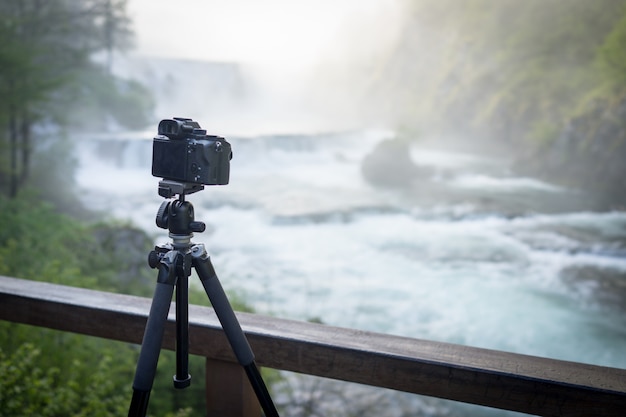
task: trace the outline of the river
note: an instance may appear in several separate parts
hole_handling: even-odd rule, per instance
[[[428,168],[428,176],[405,188],[376,188],[365,181],[360,171],[363,158],[390,132],[368,131],[310,135],[289,135],[229,138],[234,150],[229,186],[212,186],[188,197],[196,209],[196,219],[207,223],[207,231],[193,239],[206,244],[225,290],[243,297],[258,313],[419,338],[615,367],[626,367],[626,211],[595,212],[584,193],[512,174],[509,159],[415,145],[410,154],[415,163]],[[155,214],[163,199],[157,195],[158,179],[150,176],[152,132],[85,137],[77,143],[80,166],[76,177],[86,204],[113,217],[131,220],[163,243],[169,240],[167,233],[154,225]],[[281,390],[280,401],[292,403],[289,415],[466,416],[515,414],[436,400],[291,375],[287,376],[292,388]],[[343,402],[329,393],[328,385],[350,397],[365,400]]]

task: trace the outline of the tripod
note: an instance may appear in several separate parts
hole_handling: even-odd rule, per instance
[[[163,202],[158,211],[156,219],[157,226],[168,230],[173,242],[155,248],[150,254],[149,263],[152,268],[159,268],[157,283],[146,326],[133,384],[133,394],[128,415],[130,417],[145,417],[154,379],[166,322],[174,290],[176,286],[176,373],[173,378],[174,386],[181,389],[190,386],[191,378],[188,372],[188,278],[191,274],[191,267],[195,269],[209,298],[238,362],[244,369],[262,408],[267,417],[279,416],[254,360],[254,355],[226,296],[203,244],[192,244],[193,232],[204,232],[205,223],[194,221],[194,209],[190,202],[185,201],[185,191],[194,192],[199,190],[197,185],[192,191],[186,188],[184,183],[181,188],[175,191],[181,195],[177,200]],[[173,194],[166,183],[164,193],[160,183],[159,195],[170,198]]]

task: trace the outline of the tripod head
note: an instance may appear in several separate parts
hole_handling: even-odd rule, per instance
[[[148,258],[148,263],[151,268],[156,268],[165,254],[168,253],[171,249],[180,250],[185,254],[183,262],[180,266],[185,271],[190,272],[191,265],[188,250],[192,245],[191,240],[194,231],[200,233],[205,231],[206,227],[205,223],[194,220],[194,210],[193,205],[189,202],[184,200],[184,195],[182,195],[176,200],[163,202],[158,210],[156,217],[156,225],[161,228],[169,230],[169,234],[173,241],[171,245],[156,246],[154,251],[151,251]]]
[[[192,203],[184,200],[184,194],[176,200],[163,202],[158,210],[156,218],[156,225],[161,228],[169,230],[170,235],[183,236],[191,236],[194,231],[200,233],[205,231],[206,227],[205,223],[194,220],[194,209]]]
[[[170,235],[185,236],[191,237],[193,232],[203,232],[206,227],[204,223],[194,221],[194,212],[193,205],[189,202],[185,201],[185,195],[201,191],[205,187],[201,184],[187,183],[164,179],[159,182],[158,192],[161,197],[170,198],[178,195],[178,199],[173,201],[166,201],[162,203],[157,213],[156,220],[156,225],[163,229],[169,229]]]

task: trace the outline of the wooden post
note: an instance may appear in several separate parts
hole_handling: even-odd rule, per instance
[[[251,385],[243,368],[237,363],[223,361],[206,358],[206,391],[207,417],[261,417],[261,408]]]

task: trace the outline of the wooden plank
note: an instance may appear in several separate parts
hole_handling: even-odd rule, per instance
[[[206,391],[207,417],[220,417],[229,416],[252,417],[259,417],[261,408],[254,391],[247,377],[245,370],[238,364],[230,362],[207,359],[206,364]]]
[[[626,408],[626,370],[569,362],[436,342],[407,338],[248,314],[238,313],[238,317],[255,353],[258,365],[337,379],[544,416],[621,416]],[[148,299],[4,277],[0,277],[0,319],[8,320],[136,343],[140,343],[150,303]],[[190,306],[190,352],[217,360],[235,361],[233,355],[212,309],[198,306]],[[172,350],[174,343],[174,317],[170,315],[163,346]]]

